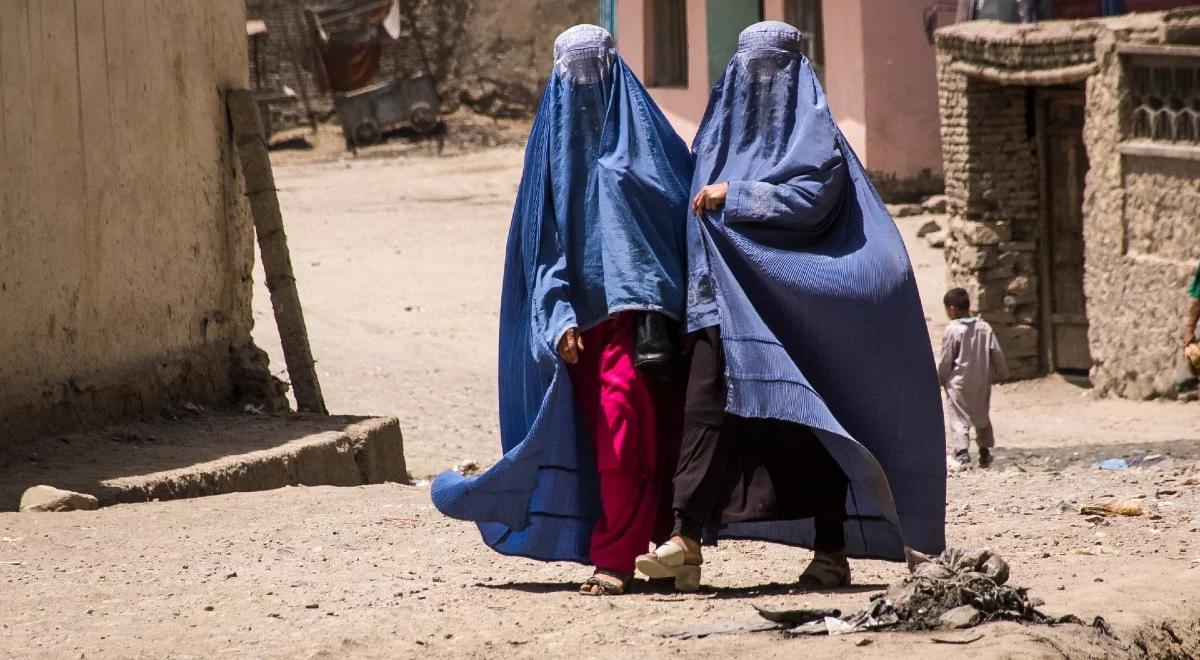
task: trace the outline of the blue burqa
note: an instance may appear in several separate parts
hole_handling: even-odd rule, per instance
[[[696,160],[692,192],[714,182],[730,183],[724,208],[688,222],[689,296],[687,322],[689,331],[719,325],[727,362],[728,412],[739,416],[785,420],[811,426],[849,478],[847,552],[852,556],[902,560],[904,545],[926,552],[941,552],[944,544],[945,478],[943,421],[933,357],[913,272],[899,232],[865,172],[831,117],[824,94],[801,50],[801,33],[784,23],[766,22],[750,26],[740,36],[738,50],[714,90],[692,148]],[[732,524],[719,535],[812,546],[812,520]]]
[[[501,301],[499,361],[500,433],[504,457],[482,475],[470,479],[451,471],[438,476],[431,487],[434,505],[447,516],[477,522],[485,542],[499,552],[548,560],[588,562],[591,531],[601,509],[592,443],[576,412],[569,375],[554,350],[563,333],[573,325],[585,330],[624,310],[655,310],[681,321],[684,315],[686,282],[685,256],[687,192],[692,170],[689,152],[635,76],[616,53],[610,35],[600,27],[585,25],[568,29],[555,42],[555,63],[529,138],[508,241]]]

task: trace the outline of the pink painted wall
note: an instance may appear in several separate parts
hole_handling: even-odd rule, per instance
[[[690,144],[706,107],[710,90],[707,56],[707,25],[705,0],[688,0],[687,6],[688,72],[688,88],[649,87],[649,92],[680,135]],[[637,76],[645,82],[646,65],[645,0],[618,0],[616,8],[616,41],[621,55]]]
[[[926,169],[939,174],[942,169],[935,50],[926,40],[922,28],[922,14],[929,0],[860,0],[861,4],[871,8],[861,14],[861,55],[865,77],[860,85],[865,98],[866,120],[866,138],[865,163],[870,170],[896,174],[902,177],[914,176]],[[826,1],[823,5],[828,13],[830,5],[841,4],[844,0]],[[826,17],[827,34],[831,22]],[[826,38],[827,45],[834,40]]]
[[[941,166],[935,51],[925,40],[920,17],[929,0],[823,0],[825,66],[825,87],[832,112],[851,145],[869,170],[909,177],[927,169],[940,174]],[[687,88],[649,88],[652,96],[684,139],[691,142],[706,106],[712,81],[708,80],[706,0],[688,0],[688,27],[689,84]],[[616,37],[620,53],[638,76],[645,80],[645,0],[617,0]],[[784,0],[763,0],[764,19],[783,20]]]
[[[864,49],[862,23],[865,4],[884,4],[903,0],[826,0],[822,5],[825,69],[825,89],[831,110],[846,138],[867,167],[871,169],[869,145],[867,141],[868,126],[866,102]],[[936,94],[933,98],[936,105]]]

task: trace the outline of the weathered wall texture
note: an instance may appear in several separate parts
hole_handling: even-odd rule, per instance
[[[236,187],[221,89],[246,85],[244,10],[240,2],[157,2],[9,0],[0,17],[0,308],[5,312],[0,328],[0,446],[37,434],[130,415],[152,414],[172,402],[221,399],[231,394],[231,353],[249,344],[253,230]]]
[[[591,0],[409,0],[416,23],[415,33],[428,58],[448,111],[461,103],[491,116],[529,116],[534,112],[551,65],[553,41],[562,30],[579,23],[596,23],[597,3]],[[245,0],[248,18],[265,20],[269,32],[263,51],[262,79],[268,86],[306,86],[319,113],[330,111],[330,101],[316,93],[311,70],[312,55],[300,11],[307,0]],[[418,40],[403,38],[384,47],[381,75],[415,75],[421,71]],[[299,84],[297,80],[295,62],[301,62]]]
[[[957,25],[939,33],[939,73],[944,163],[952,217],[946,252],[949,285],[967,287],[975,296],[982,316],[995,324],[1016,376],[1028,377],[1045,368],[1038,350],[1039,315],[1037,258],[1044,242],[1039,230],[1037,143],[1030,125],[1030,96],[1036,87],[1085,84],[1086,115],[1083,136],[1089,164],[1084,193],[1084,280],[1092,381],[1098,394],[1138,398],[1171,396],[1180,327],[1188,301],[1183,291],[1200,255],[1200,224],[1195,213],[1200,199],[1200,144],[1173,144],[1176,157],[1123,154],[1131,143],[1128,57],[1117,52],[1122,44],[1200,43],[1200,11],[1182,11],[1071,23],[1013,26],[982,23]]]

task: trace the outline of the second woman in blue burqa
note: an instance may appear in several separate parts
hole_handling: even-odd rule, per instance
[[[799,579],[804,587],[827,588],[850,584],[849,556],[903,560],[906,547],[932,553],[943,550],[945,477],[943,425],[932,352],[913,273],[899,232],[858,160],[833,121],[824,94],[803,52],[802,33],[785,23],[763,22],[743,30],[734,56],[714,90],[694,143],[693,212],[688,224],[688,329],[695,339],[680,460],[674,481],[675,530],[672,540],[637,561],[638,569],[652,577],[674,577],[680,589],[698,586],[701,529],[708,528],[727,538],[753,538],[815,548],[815,558]]]

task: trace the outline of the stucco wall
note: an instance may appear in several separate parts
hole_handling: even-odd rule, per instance
[[[825,71],[825,87],[831,111],[851,146],[858,154],[868,168],[872,167],[868,149],[867,137],[868,133],[865,80],[865,49],[863,30],[863,0],[839,0],[823,3]]]
[[[231,351],[249,342],[253,237],[234,173],[221,89],[247,85],[244,10],[240,2],[13,1],[5,2],[0,27],[0,307],[5,313],[0,328],[0,445],[35,434],[128,415],[152,414],[170,402],[219,400],[230,396]]]
[[[866,137],[866,164],[872,172],[903,179],[940,174],[941,166],[935,50],[926,40],[921,28],[923,13],[929,4],[928,0],[890,0],[886,2],[866,2],[861,19],[864,75],[863,83],[868,130]]]

